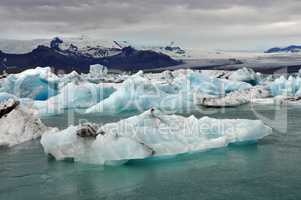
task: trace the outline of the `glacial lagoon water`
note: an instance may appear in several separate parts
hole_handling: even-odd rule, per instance
[[[301,108],[291,106],[286,109],[275,106],[257,106],[253,109],[249,105],[238,108],[231,108],[212,113],[211,117],[224,118],[242,118],[246,119],[267,118],[275,125],[273,134],[261,140],[256,144],[232,145],[226,148],[191,154],[182,155],[167,159],[163,158],[159,159],[135,160],[121,166],[106,166],[90,165],[68,161],[56,161],[45,155],[39,141],[33,141],[22,144],[10,149],[0,149],[0,199],[7,200],[34,199],[44,200],[62,199],[66,200],[119,199],[203,199],[230,199],[234,200],[249,199],[279,199],[284,200],[301,199]],[[64,115],[42,119],[46,124],[63,128],[67,126],[68,119],[77,121],[81,119],[102,123],[120,120],[115,117],[100,117],[91,115],[87,116],[69,115]],[[274,117],[281,114],[280,118]]]

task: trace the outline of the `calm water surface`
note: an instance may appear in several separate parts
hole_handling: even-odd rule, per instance
[[[253,200],[257,199],[286,200],[301,199],[301,108],[289,107],[287,113],[280,110],[282,118],[273,119],[278,108],[271,106],[258,106],[257,111],[262,115],[273,120],[276,125],[285,128],[284,120],[287,115],[287,130],[274,130],[273,135],[267,137],[255,144],[243,145],[233,145],[229,147],[195,154],[177,156],[171,159],[132,161],[123,166],[106,167],[76,163],[65,161],[56,161],[46,157],[38,140],[29,142],[10,149],[0,149],[0,200],[7,200],[42,200],[46,199],[57,200],[74,200],[81,199],[85,200],[104,199],[135,199],[139,200],[146,199],[200,199],[204,200],[209,199]],[[210,116],[222,118],[234,118],[257,119],[249,106],[225,110],[221,113],[216,113]],[[42,119],[47,125],[56,125],[62,128],[67,126],[67,119],[66,115]],[[104,123],[110,121],[118,120],[118,118],[108,118],[92,116],[74,116],[75,120],[85,118],[91,121]]]

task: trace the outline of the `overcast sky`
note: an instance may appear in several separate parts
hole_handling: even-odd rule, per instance
[[[132,42],[148,44],[167,44],[172,40],[181,46],[212,50],[218,49],[231,50],[259,50],[278,45],[301,44],[301,0],[295,0],[178,0],[0,0],[0,38],[21,39],[44,38],[51,38],[55,36],[75,36],[86,35],[107,40],[128,40]]]

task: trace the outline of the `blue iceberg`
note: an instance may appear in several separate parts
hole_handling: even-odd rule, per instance
[[[155,109],[151,109],[141,114],[115,123],[111,123],[101,126],[96,129],[93,137],[89,136],[83,137],[77,133],[81,127],[73,126],[61,131],[53,130],[42,135],[41,143],[44,149],[45,153],[50,154],[58,160],[62,160],[66,158],[72,158],[76,161],[103,165],[110,164],[122,163],[132,159],[141,159],[153,157],[169,156],[186,153],[204,151],[215,148],[221,148],[233,143],[239,143],[251,141],[254,142],[272,133],[272,129],[259,120],[231,119],[217,119],[206,117],[198,119],[194,116],[186,117],[175,115],[167,115]]]
[[[4,92],[8,93],[13,94],[20,98],[30,98],[36,100],[45,100],[52,96],[54,96],[57,94],[57,90],[59,78],[54,74],[52,73],[50,68],[41,68],[37,67],[39,68],[26,70],[21,73],[17,74],[11,74],[0,83],[0,92]]]
[[[200,95],[204,96],[223,96],[228,93],[235,91],[251,88],[250,84],[242,82],[231,81],[222,79],[212,78],[205,76],[200,73],[189,70],[179,70],[181,71],[175,72],[174,79],[165,81],[149,79],[141,72],[139,72],[126,80],[110,97],[87,109],[86,113],[98,113],[104,115],[113,115],[125,112],[134,111],[142,112],[153,107],[175,112],[181,112],[184,110],[194,110],[196,107],[196,97]]]
[[[301,79],[300,77],[296,77],[290,76],[287,80],[284,76],[280,76],[282,77],[278,78],[268,85],[271,92],[272,96],[301,96]]]

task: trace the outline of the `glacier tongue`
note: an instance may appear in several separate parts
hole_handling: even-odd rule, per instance
[[[249,141],[255,141],[264,137],[272,133],[272,129],[265,125],[260,120],[254,120],[216,119],[205,117],[198,119],[193,116],[187,118],[175,115],[166,115],[155,109],[151,109],[139,115],[114,123],[110,123],[101,127],[96,131],[99,133],[96,138],[83,138],[77,135],[77,130],[81,127],[72,126],[62,131],[51,131],[46,133],[42,136],[41,143],[44,149],[45,153],[53,155],[56,159],[61,160],[67,158],[72,158],[76,161],[105,165],[123,162],[132,159],[140,159],[155,156],[162,156],[173,155],[191,152],[202,151],[214,148],[225,147],[231,143],[235,143]]]

